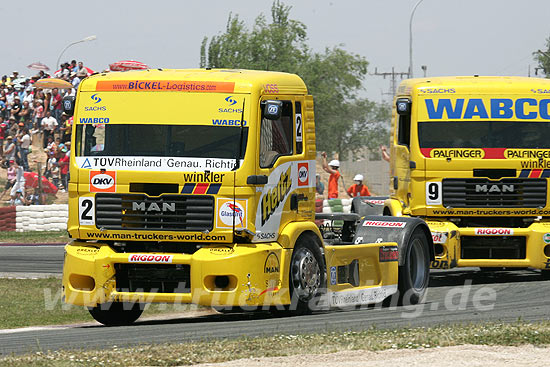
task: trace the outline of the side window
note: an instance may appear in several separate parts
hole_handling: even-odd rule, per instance
[[[296,154],[301,154],[303,151],[303,129],[302,116],[301,103],[299,102],[295,102],[295,128],[296,134],[295,132],[296,140]]]
[[[271,167],[280,155],[291,155],[293,152],[293,138],[294,133],[292,103],[289,101],[283,101],[281,118],[277,120],[270,120],[262,117],[260,136],[260,150],[259,155],[261,168]]]
[[[411,126],[410,119],[410,115],[399,115],[398,138],[398,144],[402,145],[406,145],[408,148],[410,145],[410,130]]]

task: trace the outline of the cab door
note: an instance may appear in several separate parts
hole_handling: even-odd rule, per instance
[[[257,206],[255,224],[256,233],[252,242],[269,242],[277,240],[281,228],[288,223],[297,220],[297,211],[291,199],[299,184],[306,180],[309,185],[309,178],[306,173],[302,172],[302,182],[298,179],[300,169],[305,170],[297,161],[297,141],[300,152],[302,151],[303,129],[301,125],[301,113],[296,114],[296,96],[275,95],[262,97],[260,105],[260,113],[258,135],[258,145],[256,174],[259,181],[266,180],[266,184],[256,186],[256,198]],[[295,123],[298,116],[298,125]]]

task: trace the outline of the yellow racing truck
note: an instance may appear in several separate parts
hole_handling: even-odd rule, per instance
[[[431,263],[432,268],[477,267],[488,270],[523,268],[541,269],[544,276],[550,268],[550,209],[548,201],[548,179],[550,175],[550,80],[520,77],[442,77],[405,80],[399,86],[393,109],[391,151],[391,198],[386,201],[384,211],[386,215],[424,218],[431,229],[435,250],[435,260]]]
[[[426,224],[418,218],[360,217],[356,214],[322,214],[317,218],[329,223],[340,221],[344,226],[323,225],[320,230],[315,223],[315,130],[312,98],[299,76],[284,73],[240,70],[157,70],[96,74],[82,81],[75,96],[63,98],[64,112],[74,116],[70,165],[68,232],[73,240],[67,245],[63,271],[63,294],[65,302],[88,307],[95,320],[107,325],[128,324],[138,319],[145,303],[192,303],[211,306],[224,311],[282,309],[296,313],[396,300],[402,303],[421,303],[426,291],[430,262],[433,258],[432,238]]]

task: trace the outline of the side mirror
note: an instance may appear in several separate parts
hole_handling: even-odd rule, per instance
[[[399,98],[401,99],[397,99],[396,104],[397,113],[400,115],[410,115],[411,113],[411,102],[409,99],[405,98]]]
[[[277,120],[281,118],[282,110],[282,106],[284,104],[280,101],[276,100],[268,100],[263,102],[264,106],[263,113],[263,117],[268,119],[271,120]]]
[[[72,116],[74,115],[75,103],[75,97],[73,96],[65,96],[62,101],[62,104],[63,110],[68,116]]]

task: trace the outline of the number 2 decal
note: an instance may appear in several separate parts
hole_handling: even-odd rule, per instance
[[[442,205],[442,187],[441,182],[427,182],[426,185],[426,204],[429,205]]]
[[[297,113],[296,114],[296,141],[297,143],[302,142],[302,132],[303,128],[302,123],[302,119],[301,114]]]
[[[79,225],[95,225],[95,216],[94,197],[79,197]]]

